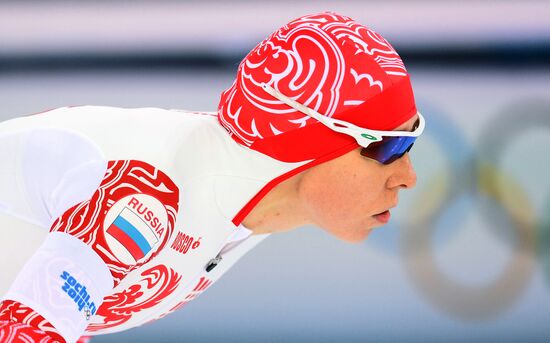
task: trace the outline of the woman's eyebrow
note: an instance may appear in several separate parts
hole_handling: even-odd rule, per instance
[[[413,132],[418,128],[420,122],[420,118],[417,118],[417,119],[413,125],[411,130],[408,131]]]
[[[403,131],[414,132],[419,125],[420,121],[420,118],[417,118],[417,119],[412,126],[412,128],[410,129],[405,128],[401,129],[394,129],[397,131]]]

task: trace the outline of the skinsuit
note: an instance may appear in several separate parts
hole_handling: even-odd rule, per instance
[[[346,17],[333,13],[323,13],[299,18],[284,26],[258,45],[240,64],[236,80],[222,95],[217,113],[197,113],[153,108],[129,109],[90,106],[63,108],[31,116],[14,119],[0,124],[0,210],[50,231],[45,241],[19,274],[0,306],[0,338],[10,342],[27,336],[41,342],[58,341],[74,342],[81,336],[121,331],[159,318],[185,305],[218,279],[239,258],[267,236],[253,235],[240,222],[275,185],[300,172],[360,147],[354,138],[336,131],[274,98],[261,87],[265,84],[324,115],[374,130],[391,130],[417,113],[407,71],[393,47],[380,35]]]

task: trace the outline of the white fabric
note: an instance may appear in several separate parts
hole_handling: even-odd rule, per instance
[[[121,160],[136,160],[146,162],[169,176],[179,189],[179,208],[173,233],[165,248],[147,263],[133,270],[112,290],[104,311],[91,318],[86,334],[97,334],[122,331],[161,317],[173,311],[194,298],[226,272],[236,261],[269,235],[250,235],[250,230],[233,225],[232,219],[260,190],[274,179],[306,163],[284,163],[243,147],[233,141],[214,115],[153,108],[130,109],[86,106],[73,108],[63,108],[41,114],[0,123],[0,175],[0,209],[32,221],[36,220],[46,227],[71,205],[88,198],[103,176],[106,161]],[[31,133],[39,141],[50,140],[57,141],[54,149],[39,149],[36,144],[26,145],[24,136],[17,136],[21,132]],[[123,319],[113,320],[109,311],[116,311],[118,298],[125,301]],[[193,248],[182,250],[171,248],[176,239],[185,236]],[[221,253],[222,260],[218,266],[208,273],[205,268],[209,261]],[[120,295],[131,289],[138,296],[133,298]],[[48,155],[47,159],[33,154],[34,150]],[[22,156],[26,156],[27,163],[21,163]],[[40,176],[41,169],[49,171]]]
[[[81,241],[67,234],[56,232],[49,235],[42,245],[26,264],[6,294],[3,298],[18,301],[34,309],[53,325],[68,342],[75,342],[82,334],[88,323],[86,316],[86,309],[90,310],[90,314],[94,314],[106,295],[113,289],[113,279],[105,264],[100,257]]]
[[[223,255],[234,249],[251,236],[253,232],[245,227],[241,224],[236,230],[234,234],[229,238],[224,246],[220,251],[220,255]]]
[[[67,209],[78,203],[88,199],[98,187],[106,170],[106,162],[97,146],[86,137],[69,130],[50,128],[23,128],[19,130],[0,131],[0,207],[3,211],[48,229],[54,220]]]
[[[227,243],[244,240],[245,239],[249,237],[253,232],[244,226],[245,225],[240,224],[235,231],[233,235],[229,238],[228,239]]]

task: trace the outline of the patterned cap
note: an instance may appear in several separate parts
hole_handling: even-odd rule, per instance
[[[343,120],[362,127],[378,130],[391,130],[410,119],[417,112],[408,74],[401,59],[393,47],[379,34],[345,16],[328,12],[301,17],[282,27],[254,48],[239,65],[236,79],[229,89],[222,93],[218,109],[218,119],[235,141],[283,162],[298,162],[318,159],[339,151],[344,153],[358,147],[353,138],[331,130],[314,119],[288,106],[264,91],[261,86],[264,82],[287,96],[326,116]]]

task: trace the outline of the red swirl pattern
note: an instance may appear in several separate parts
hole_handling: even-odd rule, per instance
[[[315,120],[293,109],[274,98],[262,89],[262,83],[268,84],[285,95],[327,116],[334,116],[369,99],[391,85],[396,78],[406,76],[407,72],[397,52],[381,35],[347,17],[333,13],[323,13],[301,17],[282,27],[253,49],[239,65],[237,78],[231,87],[223,93],[219,108],[219,119],[222,124],[239,143],[250,146],[257,140],[277,135],[315,123]]]
[[[188,303],[196,298],[201,294],[209,287],[212,285],[213,281],[205,277],[201,277],[197,284],[191,292],[186,295],[184,299],[174,306],[167,312],[161,315],[152,321],[165,317],[165,316],[178,310],[185,306]]]
[[[340,40],[355,47],[355,55],[360,55],[365,54],[371,56],[379,66],[386,74],[403,76],[407,76],[407,71],[401,59],[396,51],[393,47],[386,39],[376,32],[346,17],[347,21],[336,21],[325,26],[326,30]]]
[[[10,300],[4,300],[0,305],[0,342],[25,342],[25,337],[33,338],[28,342],[33,342],[37,341],[44,342],[65,342],[64,338],[56,330],[45,318],[28,306],[16,301]],[[9,323],[16,323],[19,325],[9,325]]]
[[[121,325],[127,322],[132,318],[133,314],[143,310],[148,309],[158,304],[168,296],[173,293],[178,286],[181,280],[181,276],[172,269],[164,265],[157,265],[142,272],[140,281],[124,290],[116,293],[105,298],[103,303],[98,310],[94,319],[101,318],[101,322],[90,324],[85,331],[90,332],[95,332]]]
[[[66,342],[63,340],[56,340],[49,336],[49,335],[33,326],[26,324],[0,320],[0,342],[7,343],[53,343]]]
[[[121,160],[117,161],[109,161],[106,174],[101,184],[90,200],[76,205],[67,211],[53,223],[51,230],[65,232],[81,240],[92,247],[95,252],[99,254],[108,267],[114,279],[115,286],[132,270],[146,263],[157,255],[166,245],[173,231],[179,204],[179,190],[175,183],[165,174],[158,169],[142,161],[130,160]],[[159,200],[163,205],[168,215],[168,224],[161,242],[156,246],[154,251],[148,258],[141,260],[136,264],[131,265],[123,262],[111,251],[106,241],[105,232],[102,228],[106,214],[113,204],[125,197],[134,194],[147,194]]]

